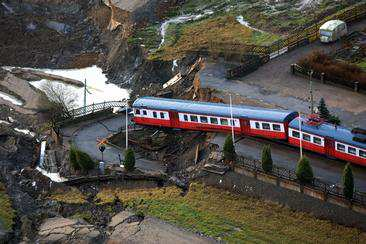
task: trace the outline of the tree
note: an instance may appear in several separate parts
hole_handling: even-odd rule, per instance
[[[309,161],[308,158],[304,157],[302,157],[299,161],[297,166],[296,173],[297,179],[302,183],[311,183],[313,179],[313,171]]]
[[[69,158],[70,162],[71,165],[74,170],[81,170],[81,168],[79,164],[78,163],[76,153],[77,155],[77,149],[73,146],[71,146],[69,154]]]
[[[236,155],[235,148],[233,142],[232,135],[230,134],[226,137],[225,142],[223,148],[224,160],[227,162],[233,162],[235,159]]]
[[[343,192],[344,196],[348,199],[352,199],[353,198],[354,188],[354,179],[352,169],[349,163],[344,167],[342,180],[343,184]]]
[[[273,167],[273,161],[271,155],[271,149],[269,145],[267,145],[263,147],[262,154],[262,167],[264,171],[268,173],[272,171]]]
[[[135,158],[134,151],[132,149],[128,149],[125,151],[124,166],[127,171],[133,171],[135,167]]]
[[[330,113],[325,102],[324,98],[321,98],[319,103],[318,108],[320,118],[322,118],[326,120],[328,120],[330,116]]]
[[[338,116],[334,115],[330,115],[329,120],[328,118],[328,122],[329,122],[335,125],[340,125],[341,123],[341,121]]]

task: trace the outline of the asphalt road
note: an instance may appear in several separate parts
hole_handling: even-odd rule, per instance
[[[80,124],[74,126],[70,126],[63,129],[64,139],[68,140],[72,139],[72,140],[79,149],[87,153],[96,160],[101,161],[102,159],[102,155],[97,145],[98,141],[111,135],[121,130],[121,127],[125,125],[125,114],[122,114],[116,117],[91,121]],[[136,154],[136,162],[135,166],[139,169],[144,171],[165,172],[165,166],[158,162],[145,159],[140,156],[141,155]],[[124,158],[124,151],[122,151],[113,147],[107,146],[104,152],[103,159],[105,163],[114,164],[119,164],[119,154],[122,161]]]
[[[299,149],[289,146],[284,145],[268,140],[257,138],[245,137],[236,143],[236,151],[238,155],[245,156],[254,159],[260,160],[263,146],[269,144],[271,147],[272,156],[274,163],[279,166],[294,170],[296,169],[296,165],[299,158]],[[309,159],[315,175],[316,177],[328,182],[342,185],[342,172],[346,162],[329,159],[321,155],[307,151],[303,152]],[[354,165],[352,168],[353,170],[355,181],[355,186],[359,191],[366,192],[366,168],[364,167]],[[221,149],[227,135],[219,133],[213,138],[211,142],[220,146]]]
[[[294,110],[309,114],[309,84],[308,79],[291,74],[290,69],[291,64],[296,63],[301,58],[315,50],[320,50],[327,52],[340,48],[340,42],[329,44],[323,44],[318,41],[315,42],[298,48],[282,55],[274,59],[262,66],[257,70],[241,78],[231,80],[225,79],[226,69],[233,64],[222,62],[207,62],[204,69],[199,72],[201,87],[206,88],[212,88],[218,91],[215,95],[222,98],[227,101],[229,93],[246,99],[256,101],[257,106],[271,106]],[[314,96],[316,102],[324,98],[331,112],[337,114],[341,119],[344,125],[350,126],[359,126],[364,127],[366,124],[366,95],[354,92],[345,88],[335,87],[331,85],[318,82],[313,82]],[[349,27],[351,31],[358,30],[362,30],[366,28],[366,19]]]

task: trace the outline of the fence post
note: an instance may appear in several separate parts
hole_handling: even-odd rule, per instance
[[[94,113],[94,103],[93,101],[92,108],[92,113]]]
[[[103,110],[105,110],[105,100],[103,103]]]
[[[355,92],[359,92],[359,83],[360,82],[356,81],[354,83],[354,90]]]
[[[295,74],[295,64],[291,64],[291,70],[292,74]]]

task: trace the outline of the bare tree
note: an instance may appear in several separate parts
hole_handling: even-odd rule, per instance
[[[41,90],[47,95],[48,99],[48,105],[46,105],[46,109],[53,127],[55,127],[56,123],[60,118],[71,117],[70,111],[76,107],[76,103],[77,95],[72,90],[68,89],[65,85],[59,83],[55,83],[48,81],[42,85]]]

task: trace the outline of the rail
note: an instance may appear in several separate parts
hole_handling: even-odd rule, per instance
[[[110,110],[116,107],[125,107],[126,105],[127,100],[123,100],[119,101],[107,101],[100,103],[95,103],[85,106],[71,110],[66,113],[64,113],[57,121],[57,125],[61,125],[65,123],[91,114],[98,113],[104,111]]]
[[[259,172],[277,177],[281,179],[288,180],[294,182],[298,182],[295,172],[286,168],[280,167],[273,164],[273,169],[271,173],[267,173],[263,171],[260,161],[246,158],[242,157],[237,157],[236,164],[254,172]],[[312,188],[316,190],[321,191],[327,196],[331,195],[337,197],[347,200],[347,199],[343,194],[343,188],[335,184],[316,178],[314,178],[311,184],[303,185]],[[355,190],[351,202],[359,204],[366,207],[366,194],[362,192]]]

